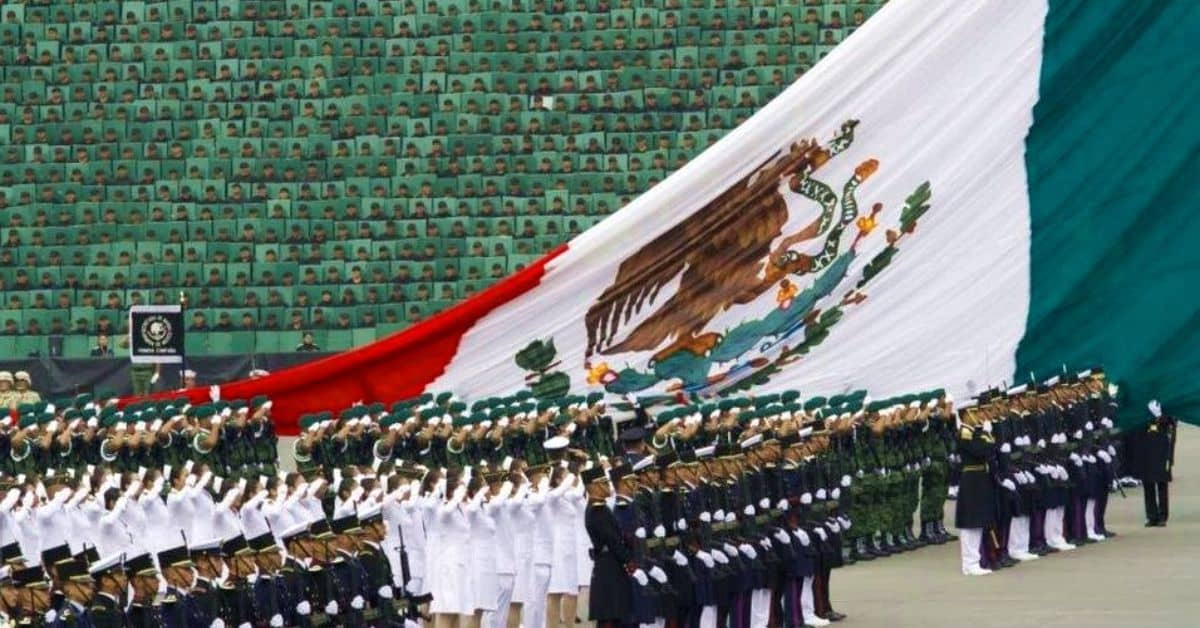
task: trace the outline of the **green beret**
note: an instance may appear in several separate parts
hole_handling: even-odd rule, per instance
[[[717,403],[717,407],[721,412],[726,412],[732,409],[735,405],[734,400],[730,399],[722,399]]]
[[[442,392],[437,394],[435,398],[435,403],[438,405],[443,405],[450,401],[453,393],[446,391],[448,392]]]
[[[430,420],[436,417],[440,416],[441,412],[438,408],[427,408],[420,411],[419,416],[421,420],[426,421]]]
[[[259,408],[264,404],[270,399],[265,395],[257,395],[252,398],[249,405],[253,408]]]
[[[33,426],[38,424],[37,416],[31,413],[26,414],[22,414],[19,419],[18,426],[23,429]]]
[[[379,424],[381,428],[386,429],[395,424],[400,422],[401,418],[393,414],[386,414],[379,419]]]
[[[420,405],[433,401],[433,395],[430,393],[423,393],[417,397],[417,404]]]
[[[826,405],[826,398],[818,396],[819,397],[813,397],[804,403],[804,411],[811,411]]]
[[[604,397],[604,393],[598,392],[591,392],[586,397],[586,403],[589,405],[595,405],[602,401]]]
[[[790,404],[795,402],[799,399],[800,395],[799,391],[795,390],[791,390],[781,393],[781,401],[786,404]]]
[[[463,415],[455,415],[452,419],[452,425],[455,429],[471,425],[470,417]]]
[[[311,414],[304,414],[299,417],[298,421],[298,425],[301,430],[306,430],[310,428],[315,422],[315,416]]]
[[[78,418],[81,418],[82,414],[77,408],[69,407],[63,414],[63,418],[68,421]]]
[[[527,390],[523,390],[516,392],[514,396],[519,400],[523,400],[531,398],[533,396],[531,391]]]
[[[466,411],[467,406],[464,402],[456,401],[449,404],[449,411],[455,413],[461,413]]]
[[[89,403],[91,403],[93,399],[93,395],[86,393],[76,395],[73,401],[73,405],[78,408],[81,408]]]

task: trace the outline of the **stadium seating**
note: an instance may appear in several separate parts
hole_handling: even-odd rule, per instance
[[[62,355],[86,356],[98,332],[122,333],[129,304],[187,302],[190,354],[292,351],[308,329],[323,350],[341,350],[402,329],[486,287],[594,224],[677,169],[781,91],[878,9],[882,0],[446,0],[425,2],[171,0],[167,1],[6,3],[0,7],[0,310],[0,355],[47,354],[48,336],[63,335]]]

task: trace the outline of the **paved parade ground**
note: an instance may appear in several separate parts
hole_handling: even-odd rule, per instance
[[[1120,535],[1107,541],[1056,554],[983,577],[961,576],[957,543],[928,547],[895,557],[857,564],[834,572],[832,587],[834,607],[849,615],[840,627],[895,628],[1192,628],[1200,625],[1200,429],[1180,424],[1176,458],[1178,465],[1171,488],[1170,520],[1167,528],[1144,528],[1141,488],[1126,489],[1126,499],[1117,494],[1110,496],[1108,527]],[[290,462],[290,439],[281,439],[284,460]],[[952,523],[954,502],[947,502],[947,523]],[[586,613],[586,599],[580,599],[580,614]]]

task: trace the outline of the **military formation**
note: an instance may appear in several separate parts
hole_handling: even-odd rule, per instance
[[[71,399],[17,404],[0,431],[0,612],[14,626],[262,626],[317,625],[338,613],[380,622],[399,621],[395,604],[383,602],[391,584],[390,565],[378,545],[384,536],[380,508],[369,505],[326,518],[319,503],[328,489],[300,490],[302,477],[277,474],[276,438],[266,398],[190,406],[182,401],[144,402],[119,408],[114,400],[96,403],[86,394]],[[320,513],[324,528],[312,524],[317,517],[302,512]]]
[[[988,391],[958,408],[942,390],[873,401],[862,392],[804,399],[795,391],[683,405],[672,399],[607,400],[598,394],[538,400],[527,393],[466,403],[446,393],[303,416],[293,448],[297,472],[278,470],[272,404],[266,398],[190,405],[178,399],[124,405],[88,398],[16,404],[12,423],[0,429],[0,547],[0,612],[26,626],[387,626],[425,617],[433,626],[568,626],[583,616],[603,624],[653,624],[700,627],[821,626],[846,617],[831,606],[831,575],[836,568],[953,540],[942,523],[945,501],[956,494],[965,573],[978,573],[1106,537],[1104,513],[1117,459],[1112,422],[1115,389],[1095,370],[1033,386]],[[576,608],[586,589],[590,608]]]
[[[1056,552],[1067,551],[1114,536],[1104,523],[1109,491],[1119,471],[1119,442],[1115,425],[1117,387],[1108,383],[1102,369],[1096,368],[1078,373],[1058,376],[1041,383],[986,391],[972,402],[961,406],[957,450],[960,462],[956,522],[960,535],[963,574],[980,575]]]

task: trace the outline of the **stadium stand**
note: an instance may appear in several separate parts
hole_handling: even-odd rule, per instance
[[[294,351],[306,329],[323,351],[346,349],[400,330],[476,293],[601,220],[678,168],[770,100],[878,9],[880,1],[577,0],[398,2],[248,2],[173,0],[165,2],[29,3],[0,6],[0,225],[0,353],[22,357],[46,352],[48,336],[62,336],[62,356],[87,357],[99,333],[123,333],[129,304],[186,302],[189,309],[188,355]]]

